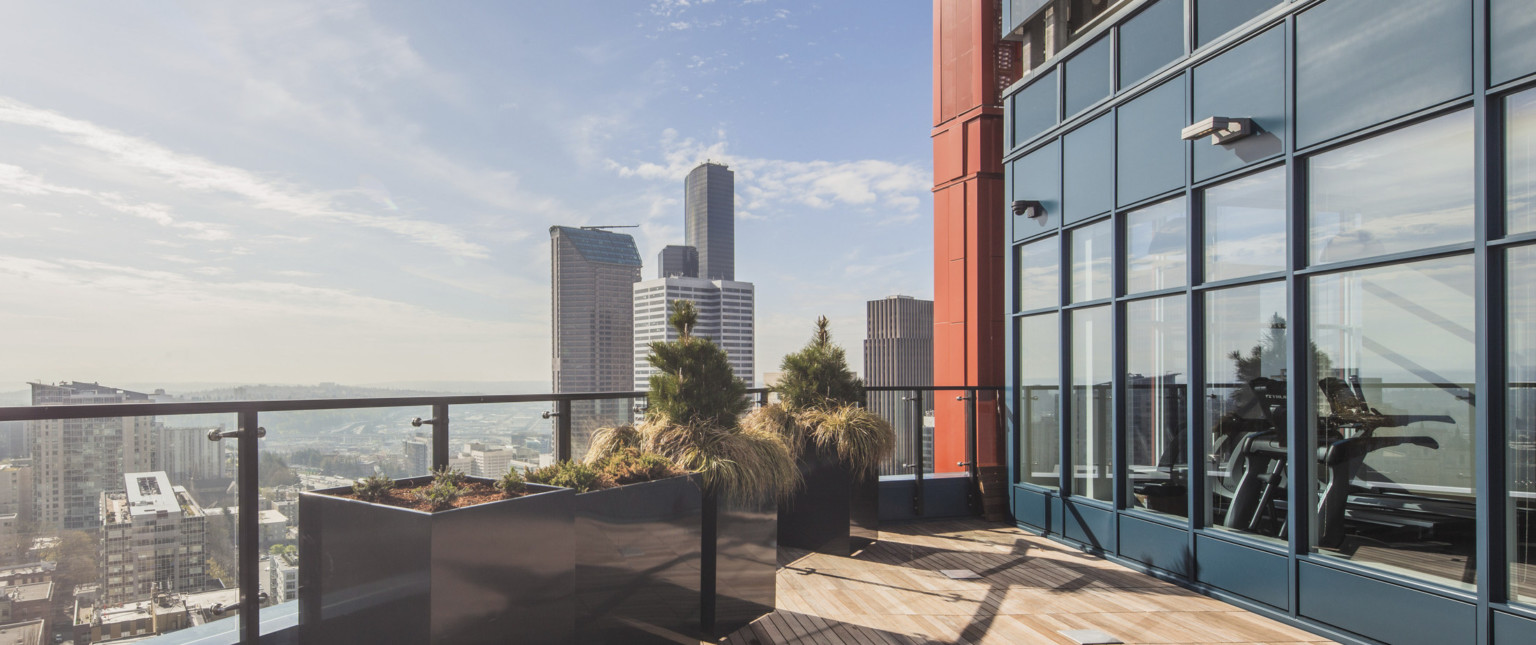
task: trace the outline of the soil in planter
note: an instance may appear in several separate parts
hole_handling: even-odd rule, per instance
[[[450,508],[460,508],[482,504],[504,499],[520,497],[527,493],[522,493],[509,495],[496,488],[493,483],[470,480],[460,487],[462,491]],[[431,485],[429,483],[417,486],[391,488],[378,503],[391,506],[429,512],[433,510],[429,502],[418,499],[417,493]],[[359,499],[357,494],[349,490],[335,496],[351,499]]]

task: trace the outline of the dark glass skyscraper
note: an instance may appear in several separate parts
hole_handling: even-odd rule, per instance
[[[699,278],[699,259],[698,250],[691,246],[667,245],[658,255],[658,271],[657,278],[681,277],[688,278]]]
[[[686,219],[685,244],[698,250],[698,277],[710,280],[734,280],[734,173],[722,164],[707,162],[691,170],[685,181],[685,215]]]
[[[628,391],[633,380],[633,324],[632,285],[641,279],[642,261],[632,236],[600,230],[555,226],[550,228],[552,247],[552,359],[553,385],[556,392]],[[630,405],[622,400],[575,402],[572,407],[572,443],[575,454],[584,454],[591,431],[601,426],[630,421]]]

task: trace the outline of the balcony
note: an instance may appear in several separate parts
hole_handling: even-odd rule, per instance
[[[1071,630],[1101,630],[1128,642],[1322,642],[1319,638],[1019,530],[1011,525],[979,521],[975,436],[977,400],[996,396],[996,388],[901,387],[869,387],[869,405],[897,421],[899,450],[889,469],[909,472],[881,477],[881,541],[849,558],[778,549],[777,610],[721,640],[729,643],[872,642],[1070,642]],[[217,561],[220,549],[233,548],[233,586],[224,602],[204,607],[185,602],[189,618],[147,642],[158,644],[299,643],[298,601],[292,589],[267,589],[272,577],[263,560],[271,544],[284,544],[263,531],[262,477],[270,465],[263,451],[284,445],[286,428],[302,427],[295,415],[384,411],[403,428],[416,413],[423,436],[391,435],[383,447],[372,437],[373,449],[400,450],[400,436],[425,445],[422,453],[433,467],[454,464],[453,441],[485,439],[487,423],[501,427],[516,418],[547,417],[548,459],[565,460],[584,453],[586,433],[574,427],[623,423],[645,404],[644,392],[123,404],[0,408],[0,422],[152,416],[167,426],[179,418],[232,417],[218,445],[233,443],[235,506],[206,513],[210,540],[220,540],[219,525],[231,524],[230,545],[209,543],[210,561]],[[923,429],[935,396],[959,396],[967,400],[967,460],[961,473],[935,473],[931,461],[932,435]],[[323,474],[305,476],[306,489],[337,483]],[[75,625],[72,636],[80,643],[90,637],[91,625]],[[760,405],[769,399],[765,388],[749,391]],[[331,440],[339,446],[352,440],[340,436]],[[146,634],[139,623],[131,633]]]

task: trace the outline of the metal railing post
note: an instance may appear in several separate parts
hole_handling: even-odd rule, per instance
[[[571,420],[572,402],[568,400],[561,400],[557,402],[556,443],[556,461],[568,461],[572,459],[572,424]]]
[[[258,441],[263,432],[258,425],[258,411],[251,409],[238,412],[237,454],[238,464],[238,508],[240,512],[238,523],[237,575],[240,601],[239,615],[241,642],[250,645],[257,645],[260,640],[260,576],[259,567],[260,545],[258,500],[259,496]]]
[[[924,516],[924,473],[926,468],[923,451],[924,447],[923,426],[923,393],[918,390],[912,390],[910,400],[913,407],[912,419],[914,452],[914,486],[913,509],[915,516]]]
[[[977,511],[979,506],[979,492],[977,462],[977,403],[978,391],[973,388],[968,388],[963,395],[956,397],[956,401],[966,401],[965,450],[966,460],[956,464],[965,468],[968,480],[967,485],[967,498],[968,506],[972,512]]]

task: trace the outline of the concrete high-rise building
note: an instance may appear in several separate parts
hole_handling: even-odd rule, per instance
[[[864,377],[866,385],[876,386],[895,385],[933,385],[933,301],[898,295],[867,302],[867,336],[864,342]],[[897,441],[894,453],[881,467],[881,475],[909,474],[900,464],[914,463],[914,443],[912,434],[919,417],[911,401],[902,401],[907,394],[902,392],[869,392],[868,397],[869,408],[890,422],[896,431]],[[930,414],[933,407],[933,395],[924,393],[922,410]],[[930,454],[932,439],[929,435],[923,439]]]
[[[668,245],[658,254],[658,265],[657,278],[680,277],[686,277],[695,278],[699,277],[699,265],[698,250],[692,246]]]
[[[225,461],[225,446],[230,442],[214,442],[208,440],[209,427],[167,427],[158,423],[155,428],[156,448],[152,461],[152,469],[166,473],[173,483],[187,484],[194,481],[221,480],[230,476],[230,471]]]
[[[147,472],[153,467],[154,427],[153,416],[30,421],[28,431],[35,478],[35,511],[42,530],[91,530],[100,526],[99,497],[105,491],[118,488],[125,472]],[[65,405],[149,403],[150,395],[88,383],[73,382],[54,385],[31,383],[33,405]]]
[[[712,280],[735,281],[734,230],[734,172],[722,164],[707,162],[691,170],[685,181],[685,244],[698,250],[698,271],[696,277]]]
[[[34,481],[35,473],[30,459],[13,459],[0,464],[0,515],[15,514],[21,522],[31,522],[34,518],[35,502]]]
[[[642,261],[632,236],[596,229],[555,226],[550,228],[552,247],[552,354],[553,388],[556,393],[627,391],[633,381],[633,284],[641,280]],[[574,454],[583,454],[590,434],[598,427],[632,420],[632,404],[621,399],[573,403],[571,421]]]
[[[172,486],[165,472],[138,472],[123,474],[120,481],[123,489],[100,493],[101,593],[103,603],[113,604],[148,599],[157,591],[202,592],[206,578],[205,561],[206,514],[183,486]]]
[[[431,471],[431,445],[424,439],[410,439],[402,442],[407,472],[409,476],[425,475]]]
[[[751,386],[754,381],[754,287],[752,283],[696,278],[664,278],[636,283],[634,287],[634,370],[633,385],[636,390],[649,390],[649,377],[656,371],[647,361],[650,342],[677,340],[677,332],[667,323],[672,302],[681,299],[694,301],[699,313],[699,319],[694,331],[695,336],[707,338],[726,351],[734,374]]]

